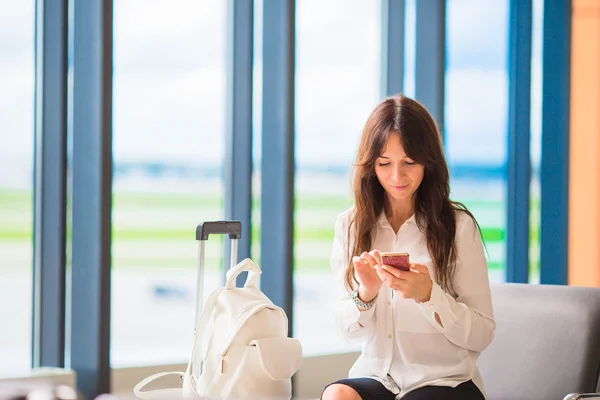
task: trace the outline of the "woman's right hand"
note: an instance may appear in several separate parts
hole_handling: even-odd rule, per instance
[[[369,252],[363,252],[360,257],[357,256],[353,257],[354,272],[355,277],[359,284],[359,296],[361,300],[368,303],[376,297],[382,285],[382,281],[378,273],[377,268],[381,266],[381,254],[376,250]]]

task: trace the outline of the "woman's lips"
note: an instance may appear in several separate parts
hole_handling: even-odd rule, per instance
[[[396,185],[392,185],[392,189],[393,188],[396,190],[405,190],[409,185],[407,184],[405,185],[399,185],[401,186]]]

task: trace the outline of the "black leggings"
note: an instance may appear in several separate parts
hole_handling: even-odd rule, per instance
[[[407,400],[484,400],[484,396],[473,382],[470,380],[460,384],[455,388],[444,386],[428,386],[416,389],[405,395],[402,399]],[[351,378],[339,380],[331,384],[341,384],[349,386],[357,392],[363,400],[395,400],[395,395],[389,391],[378,381],[370,378]]]

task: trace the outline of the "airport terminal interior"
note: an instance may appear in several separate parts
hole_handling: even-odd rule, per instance
[[[335,317],[340,279],[330,266],[337,217],[354,206],[352,187],[358,144],[372,109],[389,96],[400,94],[416,100],[429,111],[439,130],[450,177],[450,199],[463,203],[477,220],[484,246],[495,321],[495,337],[476,362],[488,400],[580,399],[600,391],[600,0],[0,0],[0,311],[0,399],[137,399],[134,387],[146,377],[162,372],[185,371],[189,361],[203,358],[192,351],[202,307],[211,303],[211,293],[228,282],[227,270],[250,258],[262,270],[256,285],[287,317],[287,336],[301,345],[301,363],[286,377],[293,399],[318,399],[328,384],[347,377],[365,344],[343,340]],[[181,374],[154,381],[150,389],[176,388],[159,399],[182,392]],[[252,271],[228,280],[240,287]]]

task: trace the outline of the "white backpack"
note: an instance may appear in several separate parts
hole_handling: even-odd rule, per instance
[[[284,310],[272,303],[265,294],[260,291],[257,285],[261,270],[251,259],[246,259],[227,272],[227,282],[225,287],[214,290],[208,298],[201,317],[196,328],[192,353],[185,373],[179,372],[171,372],[155,374],[139,382],[133,390],[136,397],[144,399],[170,398],[205,399],[290,399],[292,395],[291,390],[291,378],[300,368],[302,361],[302,350],[300,342],[296,339],[287,337],[288,331],[288,320]],[[170,374],[183,376],[182,388],[142,391],[142,388],[155,379]],[[206,353],[202,361],[202,340],[209,323],[211,327]],[[235,287],[236,278],[242,271],[248,271],[248,277],[243,288]]]

